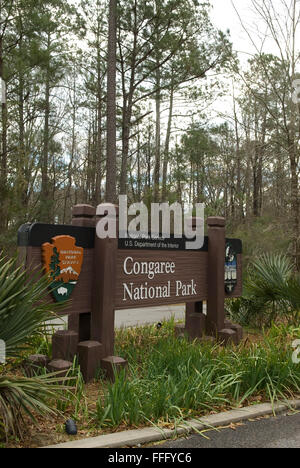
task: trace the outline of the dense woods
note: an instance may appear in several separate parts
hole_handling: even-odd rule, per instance
[[[296,1],[280,1],[280,14],[270,0],[252,0],[252,6],[266,38],[272,41],[272,53],[260,46],[265,40],[243,26],[255,51],[245,63],[240,61],[232,46],[227,24],[221,32],[212,24],[210,3],[196,0],[86,0],[0,0],[0,76],[6,83],[6,98],[1,107],[0,128],[0,244],[6,249],[14,245],[18,226],[27,221],[70,223],[71,206],[78,203],[96,204],[126,193],[130,202],[143,200],[149,204],[153,201],[205,202],[207,213],[226,216],[233,232],[243,237],[248,255],[257,250],[285,249],[300,267],[299,214],[299,103],[292,99],[294,81],[298,78],[299,54],[296,41],[299,24],[299,6]],[[113,47],[108,61],[109,20],[117,29],[110,37],[116,47],[116,113],[117,135],[115,160],[113,134],[107,120],[115,112],[112,105],[113,87],[107,92],[107,77],[112,80]],[[217,105],[226,96],[227,105]]]

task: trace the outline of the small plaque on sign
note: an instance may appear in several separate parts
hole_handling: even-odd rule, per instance
[[[225,289],[226,293],[231,294],[234,290],[237,284],[237,254],[234,249],[231,243],[227,241],[226,245],[225,270]]]

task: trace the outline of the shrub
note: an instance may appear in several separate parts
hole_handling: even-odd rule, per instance
[[[300,278],[299,274],[294,272],[293,265],[290,259],[284,255],[280,254],[265,254],[250,262],[248,267],[244,290],[244,294],[242,298],[227,303],[227,310],[230,316],[235,320],[244,325],[266,326],[270,327],[272,323],[279,319],[286,321],[290,324],[296,325],[299,323],[300,303]]]
[[[54,318],[57,305],[45,300],[48,294],[48,282],[46,278],[38,276],[27,279],[26,274],[21,267],[17,267],[17,259],[8,260],[0,257],[0,337],[6,344],[6,355],[9,366],[0,366],[0,431],[8,436],[9,432],[21,438],[26,428],[22,421],[25,413],[35,421],[35,414],[50,414],[55,412],[50,405],[49,401],[63,398],[62,392],[63,388],[60,384],[62,380],[57,374],[36,376],[32,378],[10,375],[6,373],[13,363],[12,359],[19,359],[31,343],[34,337],[38,336],[44,327],[44,322]]]

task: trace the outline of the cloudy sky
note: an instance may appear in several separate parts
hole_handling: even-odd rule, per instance
[[[211,4],[213,5],[212,15],[211,16],[214,24],[219,28],[223,30],[229,29],[234,47],[235,50],[239,52],[240,60],[245,61],[249,58],[248,54],[254,53],[255,49],[243,27],[235,9],[236,8],[245,27],[253,32],[253,36],[257,39],[257,32],[255,26],[254,26],[257,21],[257,17],[253,12],[251,5],[251,0],[211,0]]]
[[[212,15],[211,16],[214,24],[219,28],[223,30],[230,29],[234,49],[240,52],[239,57],[243,62],[249,58],[249,54],[255,53],[255,48],[246,32],[245,31],[237,14],[233,6],[233,3],[244,25],[250,33],[252,38],[257,46],[260,47],[261,43],[261,39],[265,36],[265,26],[260,20],[257,12],[255,12],[250,0],[211,0],[211,4],[213,5]],[[282,13],[282,20],[284,20],[283,16],[287,13],[283,11],[282,0],[272,0],[276,13]],[[264,48],[264,52],[273,52],[277,53],[277,49],[272,40],[266,40]],[[300,28],[298,28],[298,45],[300,42]],[[285,2],[289,5],[291,1],[288,0]]]
[[[254,9],[251,0],[209,0],[213,7],[211,14],[212,21],[215,26],[223,31],[230,30],[230,35],[234,50],[238,52],[239,59],[244,70],[247,68],[247,60],[261,48],[262,41],[264,38],[264,44],[263,51],[269,53],[278,54],[278,47],[271,38],[266,38],[266,26],[260,19],[258,14]],[[212,104],[204,113],[210,119],[216,122],[225,120],[230,122],[229,117],[232,113],[233,100],[232,95],[232,81],[225,76],[220,76],[220,80],[228,86],[228,93],[222,97],[215,100]],[[272,0],[272,5],[276,14],[281,13],[280,20],[284,22],[284,14],[286,14],[282,7],[284,1],[289,5],[292,0]],[[194,112],[199,107],[187,106],[183,103],[176,102],[176,106],[179,114],[188,114],[188,111]],[[182,118],[178,120],[178,126],[184,131],[189,123],[187,119]],[[235,90],[235,95],[239,94],[238,84]],[[167,112],[163,113],[165,123],[167,116]],[[300,9],[300,0],[298,0],[298,13]],[[297,42],[298,48],[300,45],[300,36]],[[298,37],[300,32],[300,25],[298,31]],[[257,0],[262,4],[263,0]],[[249,36],[245,30],[248,30]],[[300,69],[300,62],[298,66]]]

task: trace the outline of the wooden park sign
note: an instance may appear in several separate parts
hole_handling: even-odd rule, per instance
[[[203,247],[199,250],[185,250],[185,239],[101,239],[96,236],[96,209],[88,205],[78,205],[73,208],[72,225],[25,224],[19,229],[18,238],[19,249],[28,272],[43,267],[48,274],[52,292],[49,300],[69,300],[63,313],[69,316],[67,331],[56,332],[53,337],[53,355],[52,370],[58,370],[68,365],[77,353],[85,381],[92,379],[100,366],[111,376],[114,367],[125,366],[126,362],[121,358],[114,356],[114,318],[116,310],[182,303],[186,304],[186,323],[175,330],[178,335],[186,334],[192,339],[218,339],[226,343],[230,341],[237,343],[242,339],[242,328],[225,320],[224,304],[225,298],[239,297],[242,293],[242,243],[238,239],[225,239],[225,219],[216,217],[208,218],[208,230]],[[207,302],[206,313],[203,308],[203,301]]]

